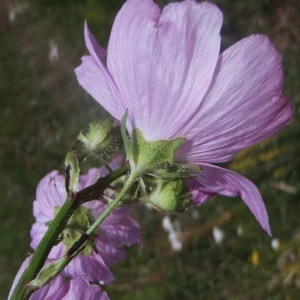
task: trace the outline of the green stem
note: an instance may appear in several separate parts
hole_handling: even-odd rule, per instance
[[[69,250],[65,256],[59,260],[49,264],[48,267],[46,264],[45,269],[48,271],[52,266],[56,266],[55,267],[51,273],[51,276],[47,276],[47,280],[44,284],[48,283],[53,279],[61,272],[63,268],[67,266],[75,256],[83,250],[86,245],[84,245],[90,235],[96,231],[100,225],[112,211],[119,203],[135,182],[135,177],[129,176],[125,183],[123,187],[117,196],[107,207],[97,219],[91,226],[73,245]],[[28,299],[35,290],[39,288],[33,281],[24,292],[25,299]],[[39,282],[38,278],[36,281]]]
[[[56,261],[46,264],[41,270],[37,276],[36,279],[28,283],[24,292],[24,298],[27,299],[30,297],[33,292],[44,286],[54,279],[64,268],[68,265],[72,258],[71,258],[67,256],[63,256],[62,258]]]
[[[24,292],[24,298],[28,299],[33,292],[38,289],[41,285],[41,279],[43,280],[42,285],[43,286],[48,283],[52,280],[70,263],[72,259],[84,249],[86,245],[85,243],[89,235],[93,233],[105,219],[112,211],[116,207],[123,197],[128,191],[135,181],[135,178],[129,177],[125,184],[118,195],[108,206],[103,212],[100,216],[92,225],[87,232],[82,235],[77,242],[75,242],[66,255],[57,261],[51,263],[45,266],[38,275],[36,280],[28,284],[28,288]],[[51,268],[51,276],[48,275]],[[46,276],[43,275],[44,272]]]
[[[128,191],[132,186],[135,181],[135,177],[132,177],[130,176],[117,196],[107,207],[103,212],[92,225],[87,231],[86,233],[88,236],[92,234],[100,225],[112,211],[119,203],[122,199],[123,197]]]
[[[125,174],[128,170],[128,166],[125,165],[113,172],[108,174],[107,176],[99,179],[95,184],[80,191],[76,195],[74,199],[68,197],[64,204],[57,214],[37,248],[32,257],[28,266],[23,273],[20,278],[11,296],[10,300],[22,300],[27,299],[31,295],[25,297],[26,285],[29,282],[34,279],[44,264],[51,250],[54,243],[64,228],[69,219],[76,209],[84,202],[90,201],[99,198],[102,194],[105,188],[116,179]]]
[[[88,238],[91,234],[92,234],[98,229],[100,225],[108,216],[112,211],[119,203],[135,182],[136,178],[135,176],[130,175],[128,179],[126,181],[123,187],[119,193],[116,197],[107,207],[91,226],[71,247],[67,253],[68,256],[73,257],[75,252],[76,252]]]
[[[123,165],[123,166],[116,170],[110,173],[106,176],[102,178],[98,179],[98,181],[94,184],[88,187],[83,189],[77,193],[75,197],[75,201],[82,203],[97,199],[101,195],[102,195],[104,188],[108,187],[110,184],[118,178],[124,175],[128,172],[129,168],[128,165]]]
[[[72,198],[68,197],[64,204],[56,215],[55,220],[51,224],[43,238],[37,248],[32,257],[28,266],[23,273],[18,282],[10,299],[12,300],[27,299],[24,298],[25,292],[25,285],[34,278],[42,267],[50,252],[53,244],[63,229],[70,217],[77,207]]]

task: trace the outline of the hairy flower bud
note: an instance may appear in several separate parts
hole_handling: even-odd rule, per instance
[[[158,179],[156,187],[150,195],[146,198],[146,202],[150,204],[159,210],[168,213],[181,212],[187,208],[191,201],[188,195],[188,191],[182,180],[177,180],[169,181]]]
[[[89,131],[85,134],[81,132],[78,137],[79,145],[79,150],[81,159],[91,156],[95,156],[104,160],[110,158],[120,147],[120,141],[119,134],[117,134],[117,129],[111,121],[107,120],[102,120],[100,121],[91,123],[89,127]]]

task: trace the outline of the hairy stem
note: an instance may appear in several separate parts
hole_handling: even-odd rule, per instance
[[[73,257],[75,252],[79,249],[88,238],[88,237],[96,231],[100,225],[108,216],[112,211],[120,202],[126,193],[127,193],[134,183],[136,178],[131,176],[126,180],[126,181],[123,187],[115,199],[111,202],[110,203],[102,213],[86,232],[73,244],[67,253],[68,256]]]
[[[33,280],[43,266],[53,246],[59,235],[63,230],[66,224],[72,215],[79,206],[82,203],[96,199],[102,196],[103,192],[113,181],[122,176],[128,171],[128,166],[124,165],[115,171],[110,173],[106,176],[98,180],[95,184],[80,191],[73,197],[67,197],[66,201],[57,214],[37,248],[32,257],[28,266],[23,273],[20,278],[11,296],[10,300],[21,300],[28,299],[30,295],[25,294],[26,288],[26,284]]]

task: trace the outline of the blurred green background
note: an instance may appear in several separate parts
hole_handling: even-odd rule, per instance
[[[129,250],[128,259],[114,267],[115,281],[105,288],[113,299],[299,299],[300,289],[300,234],[299,163],[300,43],[300,5],[298,0],[217,0],[216,3],[224,13],[222,36],[223,49],[253,32],[267,34],[282,54],[286,77],[285,94],[292,102],[294,109],[294,120],[284,131],[267,141],[241,153],[229,166],[249,178],[259,186],[268,209],[274,238],[268,237],[260,228],[240,199],[216,197],[201,208],[192,208],[185,214],[171,217],[174,223],[180,225],[180,237],[183,247],[181,251],[173,251],[162,225],[162,215],[138,206],[134,213],[142,227],[143,239],[140,245]],[[113,19],[124,1],[78,0],[41,0],[23,1],[1,0],[0,5],[0,188],[0,299],[6,299],[11,282],[22,261],[31,250],[29,246],[29,231],[33,222],[32,209],[36,186],[40,179],[53,169],[62,170],[64,157],[80,130],[87,127],[88,123],[103,117],[105,113],[77,84],[73,69],[80,64],[80,57],[86,53],[83,38],[83,21],[87,19],[91,29],[102,45],[106,46]],[[219,230],[224,236],[218,243],[212,234]],[[171,1],[158,1],[162,5]]]

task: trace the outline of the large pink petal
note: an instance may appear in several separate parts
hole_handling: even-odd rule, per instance
[[[54,211],[56,206],[62,206],[66,199],[67,195],[65,188],[65,182],[64,177],[58,171],[54,170],[45,176],[39,183],[37,187],[36,194],[36,200],[33,207],[33,213],[37,220],[41,222],[52,220],[54,216]]]
[[[41,240],[45,234],[48,228],[45,224],[40,222],[37,222],[32,225],[30,232],[31,239],[32,239],[30,244],[33,249],[36,249]]]
[[[68,277],[74,278],[82,276],[83,277],[90,281],[97,282],[95,281],[106,283],[111,282],[113,278],[112,274],[108,267],[103,260],[102,257],[94,252],[91,252],[88,257],[80,254],[76,257],[67,265],[63,271],[65,276]]]
[[[105,54],[103,49],[98,45],[93,35],[88,30],[87,24],[85,24],[85,39],[86,45],[91,55],[82,57],[82,64],[75,69],[78,81],[83,88],[99,103],[114,117],[119,120],[121,119],[123,115],[125,110],[123,106],[122,107],[121,97],[117,88],[106,67],[103,62],[105,58]]]
[[[84,27],[84,31],[85,43],[88,50],[93,58],[97,61],[99,61],[100,67],[102,67],[102,63],[104,63],[106,59],[107,55],[106,50],[99,45],[96,40],[94,36],[89,30],[87,23],[88,22],[85,22]]]
[[[151,140],[167,139],[176,136],[179,129],[188,121],[208,89],[218,59],[220,40],[220,29],[222,22],[222,14],[215,5],[205,2],[200,4],[193,1],[168,4],[161,13],[159,8],[150,0],[128,0],[124,5],[116,17],[109,42],[107,62],[110,71],[125,101],[124,105],[129,110],[129,128],[134,127],[141,129],[146,139]]]
[[[130,246],[134,244],[139,242],[140,238],[140,228],[138,224],[135,220],[130,217],[124,217],[121,211],[113,213],[107,218],[104,221],[101,225],[101,234],[104,235],[106,234],[110,236],[111,240],[115,240],[119,241],[120,245],[125,245]]]
[[[109,298],[106,292],[102,291],[101,290],[99,286],[95,284],[91,284],[84,278],[78,277],[76,278],[71,280],[70,283],[70,287],[68,291],[64,297],[60,300],[74,300],[78,299],[97,300],[109,300]]]
[[[68,278],[65,278],[60,274],[56,277],[49,283],[40,289],[34,292],[30,298],[30,300],[42,300],[40,299],[47,300],[57,300],[66,299],[65,296],[68,291],[70,287],[70,282]],[[70,299],[72,298],[67,298]]]
[[[192,197],[195,204],[200,205],[204,203],[211,195],[218,194],[230,197],[235,197],[240,196],[265,231],[271,236],[271,232],[268,219],[268,215],[262,198],[256,186],[246,178],[236,173],[213,165],[205,164],[201,164],[202,172],[198,175],[197,179],[191,182],[192,193]]]
[[[281,93],[283,82],[283,75],[281,63],[281,57],[267,37],[260,35],[253,35],[238,42],[228,49],[220,56],[216,73],[209,91],[193,120],[182,132],[183,136],[187,137],[188,142],[182,148],[178,154],[181,159],[194,162],[224,162],[229,160],[239,151],[270,136],[288,123],[292,116],[291,108],[287,101],[282,97]]]
[[[120,245],[120,242],[115,239],[111,239],[109,235],[108,235],[104,233],[103,235],[101,230],[99,236],[96,240],[95,238],[95,243],[98,253],[101,257],[107,266],[110,267],[111,265],[121,261],[126,257],[126,253],[124,249],[123,250],[123,245]]]

